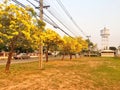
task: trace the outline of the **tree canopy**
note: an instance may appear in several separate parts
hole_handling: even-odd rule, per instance
[[[52,30],[52,29],[48,29],[43,33],[45,34],[44,39],[43,43],[44,41],[44,45],[46,49],[46,61],[48,61],[48,51],[55,51],[63,41],[62,40],[59,34]]]
[[[61,46],[61,50],[63,53],[64,54],[69,54],[70,55],[70,59],[72,59],[72,54],[74,54],[78,53],[82,51],[82,49],[87,48],[87,42],[84,40],[81,39],[83,38],[77,37],[72,38],[68,36],[64,36],[63,39],[64,42],[63,43]]]
[[[35,23],[33,18],[30,13],[30,9],[25,9],[16,5],[12,4],[2,3],[4,4],[0,4],[0,43],[2,43],[8,46],[9,50],[9,54],[8,59],[6,66],[6,70],[9,70],[9,67],[11,62],[12,54],[15,48],[16,47],[25,45],[30,46],[32,45],[37,47],[38,43],[39,44],[42,37],[39,36],[43,36],[41,34],[41,32],[45,25],[42,21],[38,20],[36,20],[36,23]]]

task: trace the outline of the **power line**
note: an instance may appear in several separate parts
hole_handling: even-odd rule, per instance
[[[83,31],[77,24],[70,14],[61,1],[62,0],[56,0],[57,2],[61,7],[66,14],[71,20],[76,27],[79,29],[77,30],[80,30],[85,37],[87,36]]]
[[[76,36],[75,33],[73,33],[63,22],[62,24],[62,20],[61,22],[58,17],[54,15],[51,11],[47,10],[54,18],[58,21],[68,30],[74,35]]]
[[[57,25],[50,17],[45,14],[52,22],[52,23],[44,18],[45,21],[55,28],[59,29],[60,30],[70,37],[73,38],[73,37],[66,32]],[[26,8],[26,6],[18,1],[16,0],[12,0],[12,1],[21,6],[24,8]],[[38,17],[40,16],[38,15],[37,15]],[[37,17],[36,18],[37,20]],[[53,25],[53,23],[54,23],[54,24]]]
[[[66,32],[57,25],[56,23],[54,24],[44,18],[45,21],[49,24],[55,28],[60,30],[67,35],[72,38],[74,38]],[[55,26],[55,24],[56,24],[56,25]]]
[[[68,30],[74,35],[76,34],[74,33],[64,24],[58,19],[59,18],[55,16],[51,11],[47,10],[54,18],[58,21]],[[27,0],[29,3],[35,7],[36,7],[33,3],[28,0]],[[45,16],[46,16],[51,20],[52,20],[53,23],[55,23],[52,19],[45,14]],[[35,1],[41,3],[37,0],[35,0]],[[37,7],[36,9],[38,9]]]
[[[66,20],[65,19],[67,19],[68,18],[70,21],[67,21],[67,23],[69,23],[69,24],[67,24],[67,27],[69,27],[72,33],[73,32],[73,33],[78,36],[78,34],[80,35],[80,33],[79,32],[77,33],[77,32],[75,32],[76,29],[76,27],[73,22],[71,23],[71,19],[69,19],[69,17],[66,15],[67,16],[67,18],[64,15],[62,12],[65,12],[65,11],[63,11],[63,9],[61,7],[57,2],[52,2],[53,0],[52,1],[50,0],[51,1],[52,6],[57,6],[53,8],[53,7],[51,8],[51,10],[49,9],[49,11],[51,11],[59,20],[63,22],[63,20],[64,20],[64,23],[66,25],[66,23],[65,22]],[[45,3],[47,3],[48,4],[48,2],[47,2],[48,0]],[[59,11],[60,13],[56,12]],[[60,10],[62,10],[61,12]],[[72,26],[71,24],[73,24]],[[56,1],[56,0],[53,1]],[[53,10],[55,10],[53,11]],[[60,14],[62,14],[60,15]],[[53,4],[54,4],[54,5]],[[58,5],[57,5],[58,4]],[[59,6],[60,6],[60,7]],[[59,10],[58,10],[59,9]],[[66,13],[65,13],[66,14]],[[63,16],[64,16],[64,17]],[[64,18],[64,19],[63,19]],[[71,23],[71,24],[70,24]],[[74,31],[73,31],[74,30]]]
[[[39,3],[41,3],[37,0],[33,0],[35,1]]]
[[[51,14],[59,23],[62,24],[62,26],[64,26],[64,28],[65,28],[70,31],[74,36],[77,36],[79,34],[74,31],[73,31],[74,30],[72,25],[70,25],[70,22],[67,21],[67,20],[64,19],[67,19],[66,17],[64,17],[64,14],[62,14],[62,12],[60,11],[61,9],[57,7],[57,6],[59,6],[59,5],[57,5],[57,3],[54,2],[51,2],[52,5],[51,6],[47,11],[49,14]],[[48,2],[44,2],[46,4],[47,3],[48,4]],[[56,6],[56,7],[53,8],[53,6]],[[66,23],[66,21],[68,22]],[[60,10],[57,9],[60,9]],[[53,1],[53,0],[52,0]],[[54,5],[53,5],[54,4]],[[57,6],[56,6],[57,5]],[[59,11],[59,12],[58,11]],[[61,14],[62,14],[62,15]],[[64,24],[64,25],[63,24]]]
[[[74,38],[62,29],[52,20],[54,22],[51,22],[44,18],[44,22],[45,21],[49,24],[55,28],[60,30],[67,35],[72,38]],[[49,19],[51,19],[50,17]],[[37,16],[38,16],[38,15],[37,14]]]
[[[45,14],[52,22],[52,23],[49,21],[45,19],[44,20],[55,28],[59,29],[67,35],[71,37],[72,39],[73,37],[66,32],[57,25],[50,17]]]
[[[24,8],[26,8],[26,6],[21,3],[20,2],[16,0],[12,0],[12,1],[21,6]]]
[[[53,22],[55,26],[55,23],[48,15],[43,12],[45,16],[51,20],[52,22],[52,24]],[[33,3],[28,0],[27,1],[31,4],[37,9],[39,8],[36,8],[36,7]],[[41,3],[37,0],[33,0],[35,1]],[[46,19],[45,20],[46,22]],[[50,23],[50,22],[49,21],[49,23]]]
[[[28,0],[25,1],[29,2],[33,7],[34,5],[34,8],[37,8],[33,3]]]
[[[51,19],[48,15],[44,13],[45,16],[51,20],[54,25],[55,23],[55,26],[59,26],[54,22],[55,21]]]

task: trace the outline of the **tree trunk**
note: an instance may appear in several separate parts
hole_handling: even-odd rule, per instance
[[[63,56],[61,60],[64,60],[65,54],[63,54]]]
[[[47,47],[46,54],[46,62],[48,62],[48,49]]]
[[[8,55],[8,57],[5,70],[6,73],[9,72],[11,62],[12,58],[13,51],[13,47],[9,48],[11,49]]]
[[[70,54],[70,60],[72,60],[72,54]]]
[[[88,57],[90,57],[90,50],[88,53]]]
[[[74,54],[76,60],[77,56],[75,53],[75,56]]]

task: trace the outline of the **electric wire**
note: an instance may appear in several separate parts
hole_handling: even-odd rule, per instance
[[[79,30],[80,30],[85,37],[87,36],[83,31],[78,25],[75,21],[70,14],[61,1],[62,0],[56,0],[57,2],[61,7],[66,14],[71,20],[73,23],[78,29]]]
[[[69,29],[61,20],[58,20],[60,19],[51,12],[52,11],[46,10],[58,21],[68,30],[75,36],[77,35]]]
[[[75,36],[78,36],[79,33],[77,33],[77,31],[76,32],[72,30],[77,30],[75,29],[76,27],[74,25],[70,25],[74,23],[71,23],[71,20],[68,17],[67,15],[64,15],[64,12],[63,9],[62,10],[58,3],[55,0],[52,0],[52,1],[50,0],[51,2],[48,3],[48,2],[46,2],[46,0],[44,2],[46,4],[47,3],[47,6],[48,4],[51,4],[51,7],[47,11],[49,11],[52,15],[54,15],[55,18],[57,18],[57,21],[59,19],[60,22],[62,22],[67,27],[67,29],[69,28],[69,30],[71,33],[74,33]],[[60,12],[58,13],[58,11]],[[69,19],[70,21],[68,21]],[[66,20],[66,19],[68,19]],[[70,22],[68,23],[68,22]],[[48,1],[48,0],[47,0]],[[57,4],[58,4],[58,5]],[[66,16],[67,16],[67,17]],[[67,22],[66,21],[67,21]],[[66,23],[67,23],[67,24]]]
[[[17,4],[18,4],[24,8],[26,8],[26,6],[21,3],[20,2],[16,0],[11,0],[14,2]]]
[[[48,17],[52,22],[52,23],[48,21],[45,19],[44,20],[55,28],[58,28],[59,29],[67,35],[71,37],[73,36],[71,36],[58,26],[48,15],[44,13],[44,15]],[[61,24],[69,30],[70,29],[66,27],[60,20],[56,18]],[[29,1],[35,8],[36,6],[28,0],[26,1]],[[51,15],[55,17],[52,13],[49,12]],[[39,1],[35,0],[36,1],[40,3]],[[53,23],[55,24],[52,24]],[[71,31],[71,33],[72,33],[72,32]]]
[[[54,24],[44,18],[44,20],[55,28],[57,28],[63,32],[70,37],[72,38],[74,38],[62,29],[54,22]],[[12,1],[21,6],[24,8],[26,8],[26,6],[18,1],[16,0],[12,0]],[[38,15],[37,15],[38,17],[40,16]],[[37,19],[37,18],[36,17],[36,19]],[[55,25],[56,25],[56,26],[55,27]]]
[[[68,30],[75,36],[77,35],[69,29],[59,18],[54,15],[51,11],[47,9],[47,10],[59,23],[60,21],[60,25],[61,24]],[[27,0],[28,2],[35,7],[36,7],[33,3],[28,0]],[[39,1],[35,0],[36,1],[40,3]],[[54,21],[52,20],[51,18],[52,22]],[[37,7],[36,9],[38,9]],[[31,3],[32,3],[33,4],[31,4]],[[45,13],[45,15],[46,15],[46,14]],[[48,16],[47,15],[47,17],[48,17]]]

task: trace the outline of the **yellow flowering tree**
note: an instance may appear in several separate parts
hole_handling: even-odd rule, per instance
[[[45,34],[44,37],[45,35],[44,40],[44,45],[46,49],[46,62],[48,62],[48,51],[54,51],[59,45],[59,44],[63,42],[59,34],[54,31],[50,29],[47,29],[44,34]]]
[[[27,10],[29,9],[24,9],[15,5],[11,4],[2,3],[4,4],[0,4],[0,43],[2,43],[6,44],[9,48],[9,52],[8,59],[7,61],[5,70],[8,71],[9,71],[10,63],[11,63],[12,55],[14,51],[15,47],[26,44],[30,45],[33,44],[38,43],[39,37],[40,36],[39,33],[40,32],[39,27],[36,27],[34,23],[33,19],[29,13],[27,12],[31,12]],[[40,24],[43,25],[41,21],[39,19],[39,23],[37,21],[37,24]]]
[[[82,45],[82,50],[88,49],[88,43],[85,39],[84,41],[82,37],[76,37],[76,38],[78,42],[78,43]]]
[[[63,38],[64,42],[61,46],[61,50],[63,54],[63,56],[62,61],[64,59],[64,55],[67,54],[71,55],[70,56],[70,59],[72,59],[72,55],[74,54],[75,56],[75,54],[80,52],[83,48],[86,48],[85,44],[86,45],[85,41],[80,38],[72,38],[68,36],[64,36]]]

